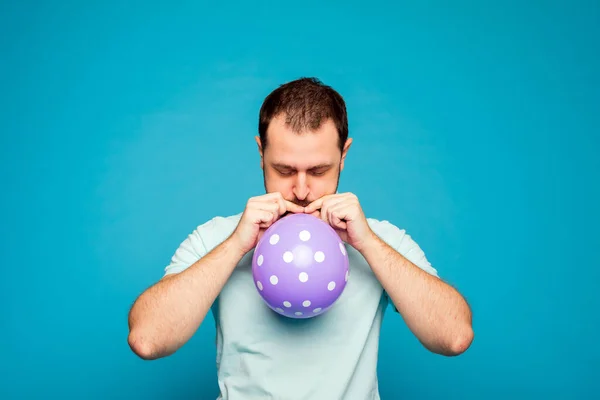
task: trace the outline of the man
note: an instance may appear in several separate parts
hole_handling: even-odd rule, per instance
[[[217,217],[197,227],[177,249],[163,278],[139,297],[131,308],[129,343],[133,351],[144,359],[154,359],[171,355],[190,339],[211,309],[215,319],[217,331],[217,364],[220,399],[379,399],[376,371],[379,334],[384,310],[390,301],[422,344],[432,352],[450,356],[462,353],[469,347],[473,337],[470,309],[461,294],[441,280],[417,244],[403,231],[388,222],[365,218],[357,197],[350,193],[337,193],[338,182],[352,139],[348,137],[348,124],[345,103],[337,92],[316,79],[303,78],[280,86],[265,99],[260,111],[257,141],[266,194],[249,199],[243,213],[228,217]],[[324,314],[307,320],[289,319],[270,310],[262,301],[253,282],[251,269],[252,251],[265,229],[287,213],[310,213],[329,223],[345,242],[350,262],[350,276],[345,290],[334,306]]]

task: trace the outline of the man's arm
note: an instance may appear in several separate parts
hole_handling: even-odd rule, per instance
[[[171,355],[190,339],[199,327],[213,303],[243,255],[231,239],[227,239],[182,272],[166,276],[139,296],[130,310],[128,343],[133,351],[141,358],[151,360]]]
[[[195,240],[187,239],[179,248],[169,267],[172,271],[182,271],[165,277],[144,292],[135,302],[129,314],[129,331],[128,342],[132,350],[143,359],[155,359],[171,355],[190,339],[205,318],[210,308],[243,256],[249,252],[256,244],[263,232],[282,215],[288,212],[302,212],[304,208],[284,199],[280,193],[276,192],[250,198],[235,230],[226,240],[205,255],[206,250],[200,232],[195,232]],[[205,235],[211,235],[209,222],[202,230]]]
[[[348,243],[363,255],[374,273],[391,299],[399,313],[403,316],[408,326],[426,348],[437,353],[447,355],[457,355],[465,351],[471,344],[473,337],[470,308],[462,296],[453,288],[414,264],[385,242],[371,229],[356,195],[349,193],[325,195],[305,207],[305,213],[315,214],[335,228],[342,240]],[[404,254],[414,250],[413,246]]]
[[[438,278],[418,267],[383,241],[377,235],[373,235],[362,249],[362,253],[398,311],[403,317],[409,328],[426,348],[433,352],[449,356],[459,355],[468,349],[474,337],[472,326],[471,311],[466,301],[455,289]]]

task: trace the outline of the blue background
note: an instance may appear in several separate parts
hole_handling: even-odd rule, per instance
[[[197,225],[214,216],[240,213],[247,198],[263,191],[255,142],[258,110],[264,97],[279,84],[301,76],[317,76],[340,91],[347,101],[353,144],[339,190],[356,192],[368,216],[388,220],[409,231],[442,276],[466,296],[474,311],[475,340],[468,352],[457,358],[440,357],[423,350],[398,316],[388,312],[382,333],[379,373],[382,399],[459,398],[589,398],[598,391],[599,263],[599,224],[600,8],[597,2],[453,2],[339,3],[224,2],[11,2],[0,5],[0,135],[2,310],[0,398],[82,398],[207,399],[216,397],[214,326],[211,316],[189,343],[172,357],[147,363],[137,358],[127,347],[127,311],[138,294],[160,278],[175,248]]]

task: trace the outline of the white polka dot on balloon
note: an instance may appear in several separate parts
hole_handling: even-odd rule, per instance
[[[258,256],[257,261],[258,266],[261,266],[263,264],[264,258],[262,254]]]
[[[349,270],[347,270],[345,274],[345,280],[347,283],[349,275]]]
[[[290,308],[291,307],[291,303],[288,301],[284,301],[283,304],[286,308]]]
[[[299,280],[302,282],[307,282],[308,278],[308,274],[305,272],[301,272],[299,275]]]
[[[290,251],[286,251],[283,255],[283,260],[287,263],[288,263],[292,262],[294,257],[292,252]]]
[[[323,262],[325,258],[325,254],[321,251],[317,251],[316,253],[315,251],[314,257],[315,261],[321,263],[319,262]]]
[[[278,307],[277,306],[276,311],[280,313],[284,313],[284,310]]]
[[[257,281],[256,284],[259,290],[261,291],[263,290],[263,286],[261,282],[259,281]]]
[[[274,234],[270,237],[269,242],[272,245],[274,245],[278,243],[280,238],[278,234]]]
[[[319,308],[315,308],[313,311],[313,313],[317,313],[321,311],[323,309]]]
[[[301,312],[295,312],[296,317],[297,316],[300,316],[304,314]]]
[[[307,300],[303,301],[302,305],[305,307],[309,307],[311,305],[311,301]]]
[[[346,250],[344,244],[340,242],[339,245],[340,250],[343,255],[346,255]]]
[[[329,291],[333,291],[334,290],[336,285],[334,281],[333,281],[329,282],[329,283],[327,287]]]
[[[278,277],[274,275],[273,275],[270,277],[270,281],[272,285],[276,285],[278,282]]]
[[[301,241],[307,241],[310,239],[311,235],[309,231],[305,230],[304,230],[299,233],[299,237]]]

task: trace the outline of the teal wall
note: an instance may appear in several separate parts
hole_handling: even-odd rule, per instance
[[[467,353],[457,358],[443,358],[424,351],[396,314],[387,313],[381,340],[380,375],[382,399],[590,398],[597,389],[600,353],[598,349],[600,257],[599,213],[600,47],[600,7],[598,2],[393,2],[333,3],[235,2],[55,2],[5,1],[0,4],[0,139],[2,311],[0,398],[123,399],[210,399],[216,396],[214,324],[210,318],[186,346],[170,358],[147,363],[135,357],[127,345],[127,311],[137,295],[160,277],[174,250],[192,229],[211,217],[241,212],[247,197],[261,193],[262,183],[255,143],[258,110],[265,95],[280,83],[302,76],[317,76],[340,91],[347,100],[354,143],[339,190],[356,192],[368,216],[388,220],[407,230],[422,247],[440,275],[466,295],[474,311],[475,341]]]

